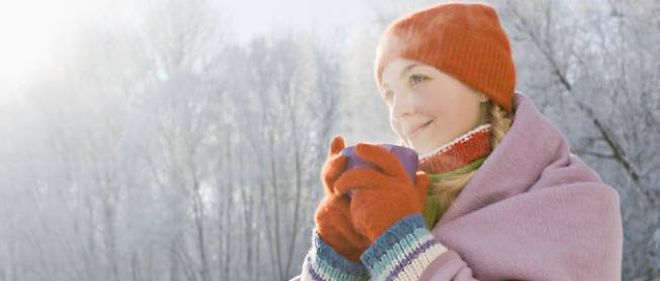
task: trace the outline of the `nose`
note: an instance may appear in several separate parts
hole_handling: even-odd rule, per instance
[[[403,93],[394,96],[392,104],[392,116],[398,119],[411,115],[415,114],[417,110],[417,104],[414,97],[411,93],[405,92],[401,92]]]

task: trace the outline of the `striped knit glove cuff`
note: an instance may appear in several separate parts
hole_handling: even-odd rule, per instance
[[[368,271],[364,265],[349,260],[337,252],[328,244],[324,241],[314,228],[312,239],[312,246],[305,259],[303,266],[303,270],[301,274],[301,280],[369,280]]]
[[[380,235],[365,252],[361,255],[361,259],[368,269],[372,279],[370,280],[418,280],[426,268],[438,257],[447,250],[443,245],[436,240],[426,226],[425,221],[420,213],[415,213],[400,220]]]

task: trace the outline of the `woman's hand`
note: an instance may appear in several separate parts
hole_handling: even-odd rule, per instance
[[[321,238],[337,252],[352,261],[358,261],[361,254],[370,244],[369,240],[355,230],[351,221],[350,209],[349,202],[344,198],[343,194],[337,192],[334,186],[336,180],[344,170],[348,159],[341,152],[345,146],[344,139],[340,136],[335,136],[332,141],[328,152],[328,156],[321,173],[325,194],[325,196],[318,206],[315,215],[316,230],[319,234]]]
[[[409,181],[405,169],[396,156],[378,145],[359,143],[354,150],[357,156],[379,168],[381,171],[371,168],[355,168],[341,174],[334,184],[335,193],[344,194],[350,190],[354,190],[350,204],[352,222],[357,231],[368,237],[370,242],[375,241],[382,233],[401,219],[412,214],[422,212],[425,204],[430,179],[424,171],[417,171],[415,184]]]

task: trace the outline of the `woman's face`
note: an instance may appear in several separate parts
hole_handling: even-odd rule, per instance
[[[398,136],[410,147],[416,150],[420,155],[424,155],[464,134],[481,123],[481,103],[489,100],[486,96],[476,91],[449,75],[429,65],[417,61],[401,58],[397,58],[389,63],[383,70],[382,80],[384,91],[382,95],[389,107],[390,113],[390,125]]]

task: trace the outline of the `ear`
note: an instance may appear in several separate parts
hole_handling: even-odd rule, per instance
[[[479,98],[480,102],[482,102],[483,103],[488,101],[489,99],[485,94],[481,93],[480,94],[480,100]]]

